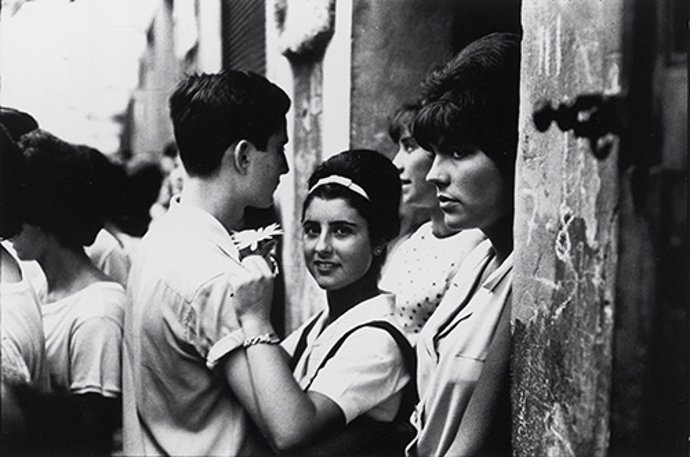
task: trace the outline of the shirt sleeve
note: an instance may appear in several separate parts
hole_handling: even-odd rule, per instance
[[[380,329],[365,328],[355,332],[347,338],[337,352],[323,367],[318,373],[309,390],[323,394],[332,400],[342,409],[347,423],[370,410],[401,391],[410,378],[399,348],[394,339],[386,332]]]
[[[189,342],[194,346],[201,356],[205,358],[208,367],[213,368],[223,357],[242,345],[244,339],[244,335],[237,318],[235,311],[235,302],[233,289],[229,280],[229,275],[225,274],[218,276],[204,284],[196,293],[191,304],[191,312],[186,326],[188,331]]]
[[[108,315],[90,318],[79,324],[72,336],[70,352],[71,379],[70,384],[70,391],[75,394],[94,393],[113,398],[119,396],[121,392],[121,366],[122,324]]]
[[[121,249],[113,249],[103,260],[103,271],[114,280],[123,285],[123,287],[126,286],[129,271],[131,266],[131,262],[125,251]]]

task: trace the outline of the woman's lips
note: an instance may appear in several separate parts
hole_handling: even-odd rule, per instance
[[[314,263],[315,268],[320,271],[324,272],[328,272],[334,270],[338,266],[336,263],[328,261],[315,260]]]
[[[459,204],[460,202],[457,200],[444,195],[437,195],[437,198],[439,202],[439,205],[442,210],[446,209],[450,209],[450,208]]]

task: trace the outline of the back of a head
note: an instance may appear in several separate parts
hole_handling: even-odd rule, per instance
[[[217,170],[225,150],[234,143],[242,139],[252,142],[259,149],[265,149],[270,136],[284,125],[285,116],[290,106],[290,99],[283,90],[263,77],[254,73],[231,70],[225,70],[215,74],[197,74],[190,76],[178,85],[169,100],[171,117],[173,124],[175,137],[181,160],[189,176],[208,176]]]
[[[38,128],[39,127],[37,121],[29,114],[23,111],[13,108],[0,106],[0,122],[4,125],[14,141],[18,141],[21,136]]]
[[[26,161],[25,222],[40,227],[55,235],[59,242],[66,247],[78,247],[90,245],[103,224],[107,206],[98,183],[99,179],[87,149],[66,142],[45,131],[39,129],[24,135],[19,144]]]
[[[478,146],[498,164],[505,178],[512,180],[517,144],[520,62],[520,36],[512,33],[491,33],[469,44],[444,66],[430,74],[422,84],[422,106],[413,124],[413,133],[418,143],[427,150],[432,150],[432,145],[450,150],[469,143]]]
[[[123,219],[127,217],[127,209],[130,198],[127,192],[127,175],[124,166],[116,162],[95,148],[85,145],[73,145],[77,148],[81,150],[85,157],[89,162],[95,177],[93,184],[103,204],[105,219],[118,225]]]
[[[24,196],[24,159],[20,150],[11,137],[4,125],[0,124],[0,239],[5,239],[17,235],[21,231],[23,222]]]
[[[130,202],[128,208],[128,219],[122,228],[130,235],[137,237],[142,237],[148,229],[151,219],[150,209],[158,199],[165,176],[159,161],[149,157],[143,156],[130,162],[128,169],[127,185]]]
[[[356,149],[342,152],[331,157],[317,167],[309,179],[309,189],[315,189],[309,194],[304,204],[305,209],[312,197],[334,198],[343,194],[343,188],[347,193],[348,199],[368,223],[371,237],[374,244],[391,241],[398,234],[400,226],[399,209],[401,186],[398,170],[389,159],[376,151],[364,149]],[[368,198],[346,189],[343,185],[333,184],[320,185],[314,188],[319,181],[330,176],[339,176],[350,180],[364,191]]]

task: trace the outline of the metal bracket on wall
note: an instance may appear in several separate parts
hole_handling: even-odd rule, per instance
[[[545,132],[554,121],[561,131],[567,131],[572,130],[576,137],[588,138],[593,156],[599,159],[605,159],[609,154],[613,144],[612,134],[621,136],[625,129],[625,111],[623,106],[624,95],[608,96],[601,94],[585,94],[577,96],[574,100],[560,103],[555,109],[550,101],[542,100],[537,103],[533,112],[533,121],[538,131]]]

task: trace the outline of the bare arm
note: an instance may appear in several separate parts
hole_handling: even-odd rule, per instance
[[[345,417],[340,407],[326,396],[313,392],[305,393],[295,380],[288,365],[289,357],[279,344],[257,344],[230,354],[223,366],[229,383],[275,449],[282,451],[304,445],[328,428],[344,427]],[[250,256],[243,261],[248,274],[234,283],[238,307],[236,311],[247,339],[273,331],[270,321],[270,304],[273,276],[267,263],[260,256]]]

